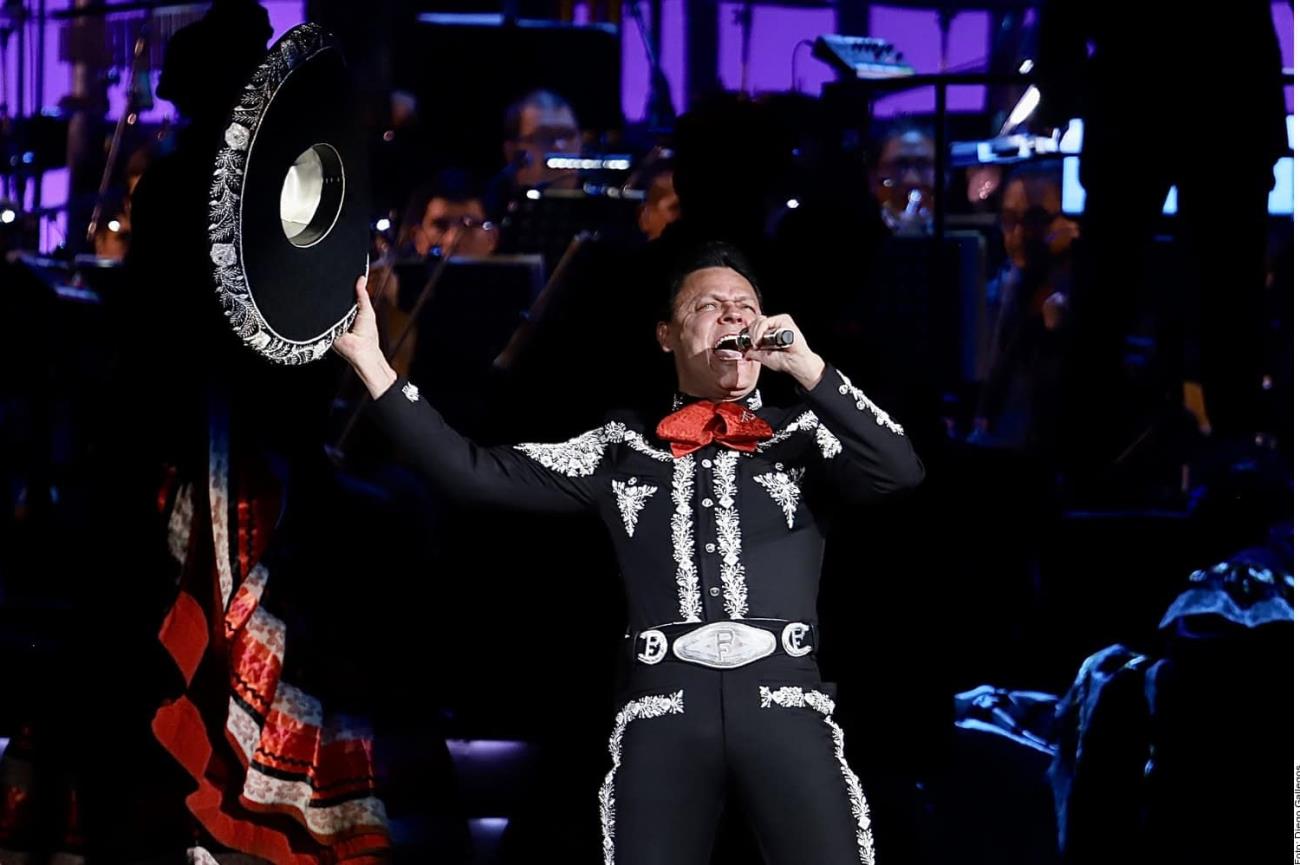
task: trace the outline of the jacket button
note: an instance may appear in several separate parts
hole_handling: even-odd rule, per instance
[[[701,461],[701,466],[706,469],[712,468],[712,461],[709,459],[705,459]]]
[[[708,508],[712,507],[713,503],[712,499],[708,498],[704,498],[702,502],[703,507]]]
[[[718,597],[720,593],[720,589],[716,586],[709,589],[709,593],[711,597]]]
[[[714,553],[716,550],[716,545],[710,542],[705,545],[706,552],[710,553]]]

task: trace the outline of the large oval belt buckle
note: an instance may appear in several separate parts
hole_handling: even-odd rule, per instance
[[[679,659],[717,669],[730,669],[744,665],[774,653],[777,643],[775,635],[768,631],[738,622],[719,622],[705,625],[677,638],[673,645],[673,652]]]

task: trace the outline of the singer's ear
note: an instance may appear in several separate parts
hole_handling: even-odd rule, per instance
[[[672,348],[670,342],[671,327],[669,323],[661,321],[656,324],[656,338],[663,352],[668,353],[672,353]]]

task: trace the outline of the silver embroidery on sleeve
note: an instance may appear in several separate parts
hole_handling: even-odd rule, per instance
[[[599,807],[603,836],[603,856],[605,865],[615,865],[615,775],[621,764],[623,735],[630,721],[656,718],[671,714],[684,714],[683,691],[679,690],[669,695],[648,695],[627,703],[616,716],[614,729],[608,741],[612,764],[599,791]]]
[[[549,444],[526,443],[515,445],[516,448],[547,468],[569,477],[587,477],[594,473],[610,442],[623,441],[626,426],[621,423],[611,422],[603,427],[589,431],[565,442]]]
[[[875,865],[874,843],[869,810],[859,777],[850,769],[844,754],[844,735],[842,729],[833,720],[834,703],[827,694],[814,690],[804,690],[796,686],[789,686],[775,689],[760,685],[760,704],[762,708],[770,708],[774,705],[786,708],[808,708],[822,715],[824,722],[830,730],[834,747],[834,754],[845,782],[850,808],[855,825],[860,862],[864,865]]]
[[[650,497],[658,491],[658,487],[649,485],[639,485],[617,480],[612,480],[612,487],[619,510],[622,517],[625,529],[629,538],[633,536],[640,512]]]
[[[692,498],[694,483],[694,457],[688,454],[675,462],[673,473],[672,499],[674,507],[671,523],[674,559],[677,565],[676,579],[679,597],[679,614],[682,620],[688,622],[701,622],[702,609],[698,577],[694,560],[695,554],[693,530]]]
[[[794,518],[801,492],[796,479],[796,470],[787,471],[780,471],[757,476],[753,479],[766,489],[769,494],[784,513],[788,528],[793,529]]]
[[[419,402],[420,393],[418,387],[409,382],[403,386],[402,391],[403,395],[411,402]]]
[[[748,613],[748,596],[745,580],[745,569],[741,559],[741,536],[739,515],[736,506],[736,470],[739,454],[736,450],[721,451],[715,459],[714,494],[716,501],[715,520],[718,536],[718,553],[722,557],[721,580],[723,584],[724,606],[730,618],[737,619],[745,617]]]
[[[843,383],[837,388],[842,395],[852,395],[857,409],[860,411],[869,409],[875,418],[877,425],[884,426],[897,435],[903,435],[904,431],[901,425],[892,420],[888,414],[877,406],[866,396],[862,390],[854,386],[844,373],[836,370]]]
[[[842,450],[841,443],[818,419],[813,411],[805,411],[792,422],[765,441],[758,444],[757,450],[761,452],[785,441],[798,432],[812,432],[824,458],[830,459],[838,455]]]

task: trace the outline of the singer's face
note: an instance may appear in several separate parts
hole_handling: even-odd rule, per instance
[[[690,395],[719,400],[736,399],[750,392],[756,385],[761,366],[756,360],[747,359],[739,352],[715,348],[722,339],[747,329],[760,313],[757,295],[749,281],[731,268],[711,267],[692,272],[687,278],[675,298],[671,321],[658,323],[657,337],[662,349],[673,354],[680,390]]]

